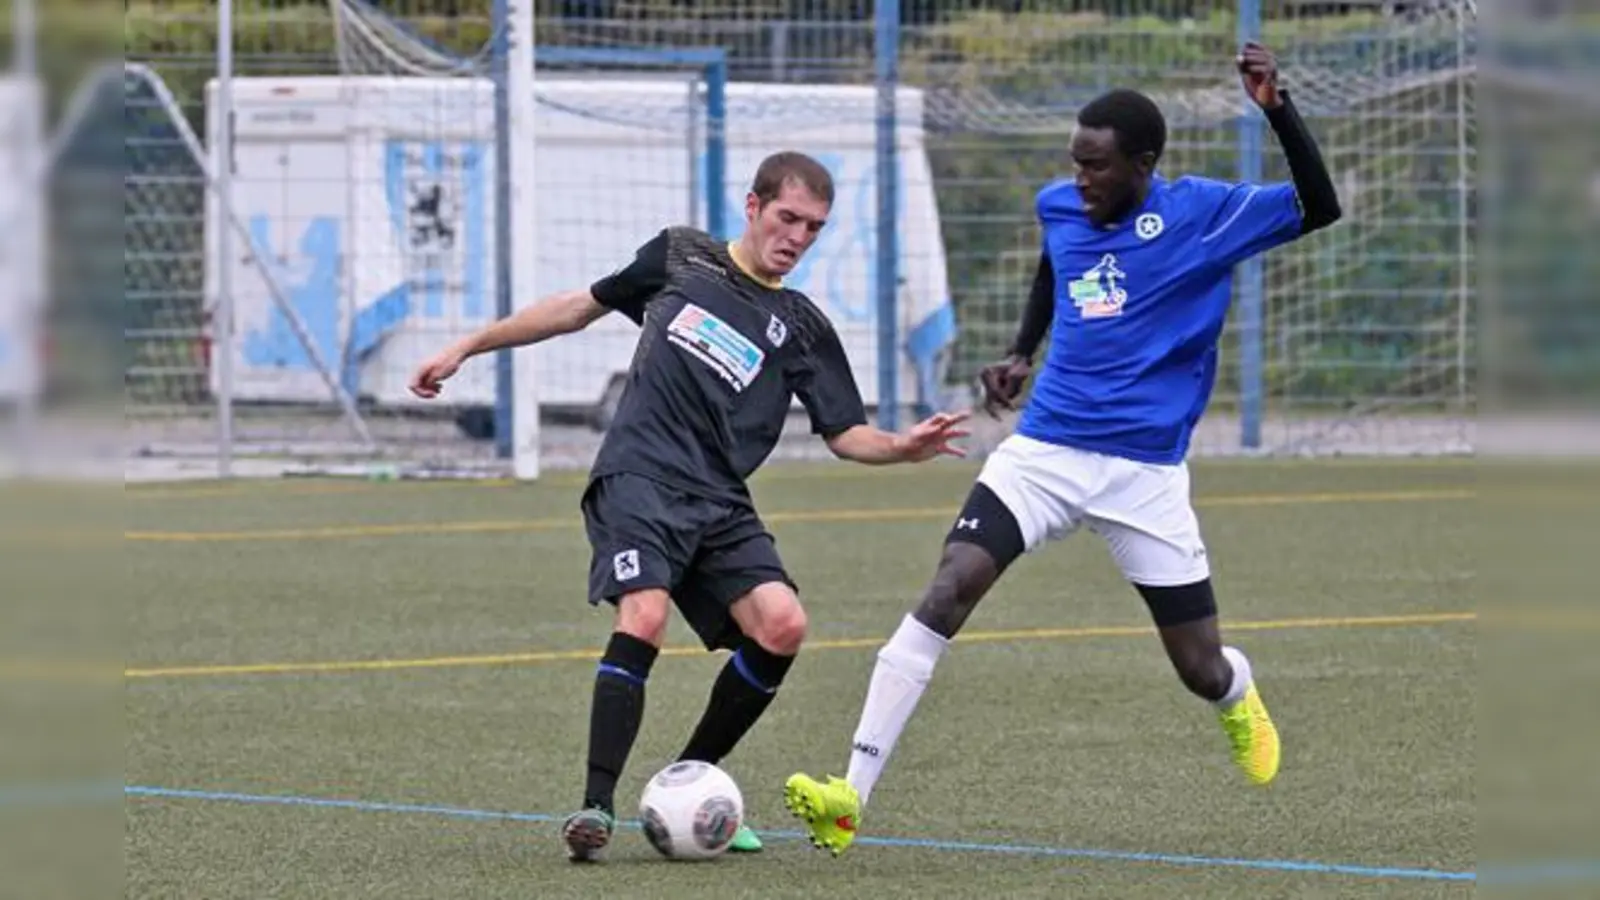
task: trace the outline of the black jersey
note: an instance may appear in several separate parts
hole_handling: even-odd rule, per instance
[[[648,477],[699,495],[726,500],[748,501],[747,479],[775,449],[794,397],[801,399],[814,432],[828,438],[867,421],[863,402],[836,331],[821,311],[801,292],[760,282],[736,264],[727,245],[694,228],[667,228],[641,247],[632,263],[592,285],[596,301],[633,319],[643,327],[622,398],[594,465],[591,477],[624,472]]]

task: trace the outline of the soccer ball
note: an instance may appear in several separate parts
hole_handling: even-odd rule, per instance
[[[726,851],[743,821],[744,807],[741,791],[730,776],[715,765],[698,761],[683,761],[668,766],[651,779],[641,795],[640,816],[644,833],[652,846],[665,857],[676,860],[702,860],[715,858]]]

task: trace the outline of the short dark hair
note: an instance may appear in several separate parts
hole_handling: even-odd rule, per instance
[[[1088,128],[1109,128],[1114,133],[1119,151],[1129,159],[1151,152],[1158,161],[1164,152],[1167,132],[1165,118],[1156,103],[1143,93],[1129,89],[1115,89],[1099,96],[1081,109],[1077,118],[1079,125]]]
[[[760,164],[754,178],[751,190],[763,206],[777,198],[785,184],[791,182],[798,183],[819,199],[831,205],[834,200],[834,186],[831,174],[821,163],[806,154],[795,151],[784,151],[770,155]]]

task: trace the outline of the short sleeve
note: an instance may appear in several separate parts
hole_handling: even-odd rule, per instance
[[[794,366],[791,375],[791,387],[808,413],[813,433],[830,438],[867,421],[864,405],[847,357],[835,330],[824,321]]]
[[[1302,232],[1302,209],[1293,183],[1283,182],[1268,184],[1215,184],[1215,194],[1206,198],[1214,209],[1202,234],[1201,244],[1209,259],[1224,266],[1229,266],[1296,239]]]
[[[590,289],[591,294],[601,305],[624,314],[637,323],[642,322],[646,305],[667,282],[667,255],[669,238],[667,230],[663,230],[637,250],[634,260],[626,266],[595,282]]]

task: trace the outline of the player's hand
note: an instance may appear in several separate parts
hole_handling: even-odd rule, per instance
[[[985,367],[980,372],[980,382],[984,392],[983,408],[992,418],[999,419],[1001,410],[1014,410],[1031,371],[1031,363],[1022,357],[1012,356],[1005,360]]]
[[[463,357],[453,350],[446,350],[424,362],[416,371],[409,384],[409,389],[413,395],[423,399],[433,399],[440,394],[443,382],[455,374],[464,361]]]
[[[970,432],[958,427],[969,418],[970,412],[955,413],[938,413],[918,423],[900,438],[900,453],[903,459],[909,462],[923,462],[940,455],[945,455],[961,458],[966,456],[965,450],[950,443],[955,440],[968,436]]]
[[[1278,88],[1278,65],[1275,56],[1264,46],[1252,40],[1243,46],[1235,61],[1245,90],[1262,109],[1274,109],[1282,104]]]

